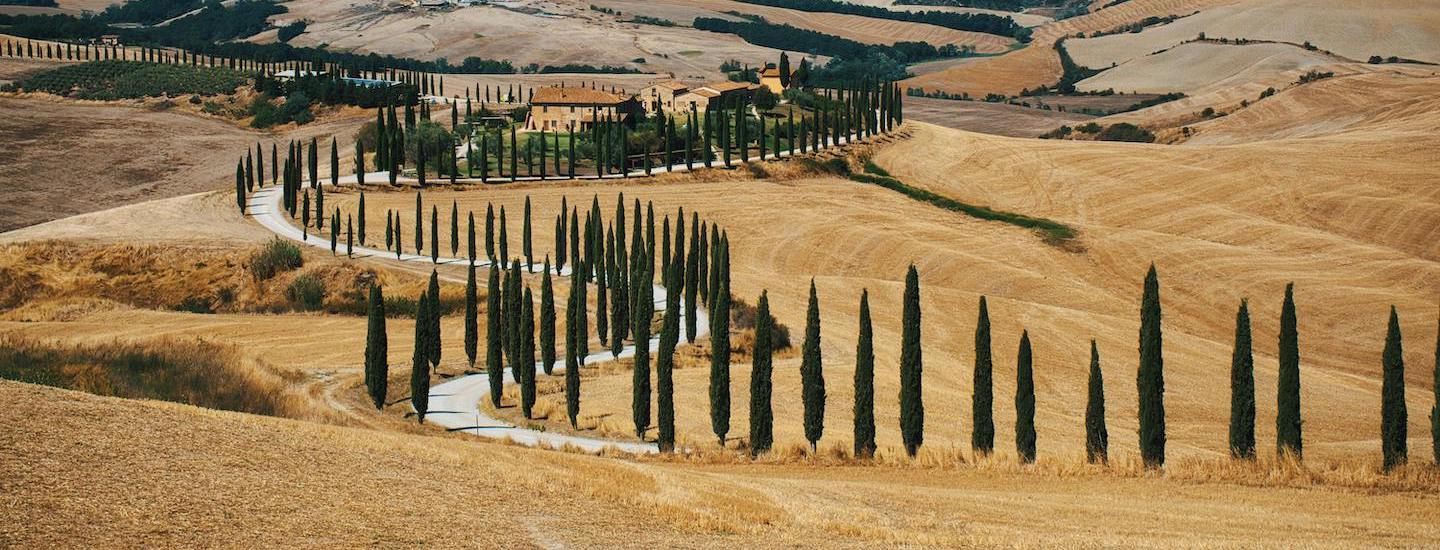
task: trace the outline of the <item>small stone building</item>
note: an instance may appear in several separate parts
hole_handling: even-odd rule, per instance
[[[534,90],[529,105],[529,112],[524,128],[530,131],[564,131],[572,127],[578,131],[591,128],[596,121],[614,120],[618,122],[627,120],[639,107],[633,97],[584,87],[547,87]]]

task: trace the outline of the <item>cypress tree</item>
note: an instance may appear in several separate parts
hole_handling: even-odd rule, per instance
[[[467,257],[471,266],[475,265],[476,255],[476,238],[475,223],[473,211],[468,211],[467,234]]]
[[[365,194],[361,190],[359,198],[359,205],[357,213],[358,242],[363,246],[365,243],[366,217]]]
[[[669,452],[673,450],[675,441],[673,379],[674,352],[679,339],[679,312],[680,279],[678,263],[672,263],[672,269],[666,278],[666,307],[656,362],[657,418],[658,422],[657,439],[658,448],[662,452]]]
[[[530,197],[527,195],[525,200],[522,241],[522,251],[525,257],[525,261],[526,265],[525,269],[527,273],[533,272],[533,267],[534,262],[532,244],[531,205]]]
[[[858,458],[872,458],[876,449],[874,411],[874,362],[872,324],[868,300],[868,289],[862,291],[860,304],[856,367],[854,375],[854,455]]]
[[[1139,367],[1137,373],[1139,424],[1139,445],[1144,463],[1147,468],[1158,468],[1164,465],[1166,436],[1163,397],[1164,391],[1161,318],[1158,277],[1153,263],[1145,278],[1141,309],[1141,321],[1139,343]]]
[[[336,254],[338,245],[339,233],[338,207],[333,214],[330,235],[330,240],[332,255]],[[317,212],[317,219],[320,219],[324,217],[323,212]]]
[[[423,291],[417,301],[414,350],[412,357],[411,388],[411,401],[418,418],[419,423],[423,424],[428,405],[429,375],[429,362],[427,348],[428,331],[425,320],[429,318],[429,298]]]
[[[394,236],[395,242],[395,248],[397,260],[401,258],[403,246],[402,233],[398,211],[395,214]]]
[[[358,140],[355,143],[355,171],[356,183],[358,187],[363,187],[365,184],[364,180],[365,170],[364,162],[365,154],[364,146],[362,141]]]
[[[508,242],[507,217],[504,205],[501,205],[499,213],[499,228],[498,243],[499,259],[502,265],[510,262],[511,257],[508,254]]]
[[[383,293],[380,284],[372,284],[369,293],[367,327],[367,338],[365,352],[365,380],[368,393],[377,409],[383,408],[386,396],[388,383],[388,365],[387,361],[388,347]]]
[[[476,271],[474,263],[468,265],[468,270],[465,301],[464,334],[464,346],[469,366],[473,368],[477,359],[478,347],[478,305]]]
[[[1242,300],[1236,318],[1236,326],[1231,371],[1231,404],[1229,438],[1230,453],[1233,458],[1253,460],[1256,454],[1255,437],[1255,420],[1256,412],[1253,357],[1250,320],[1247,300]]]
[[[556,358],[555,345],[556,312],[554,306],[553,289],[549,256],[545,260],[541,289],[540,320],[540,339],[541,361],[544,372],[548,375],[552,374],[554,363]]]
[[[521,363],[522,378],[519,382],[521,389],[521,402],[522,412],[526,418],[532,418],[532,411],[536,398],[535,359],[534,302],[531,290],[526,286],[521,306],[521,316],[520,331],[522,344]]]
[[[1104,464],[1108,462],[1108,431],[1106,426],[1105,411],[1104,385],[1096,341],[1091,339],[1091,359],[1088,383],[1088,395],[1085,420],[1087,461],[1093,464]]]
[[[1023,331],[1020,342],[1017,360],[1017,375],[1015,403],[1017,416],[1015,429],[1017,453],[1024,463],[1034,463],[1036,456],[1036,436],[1034,420],[1035,410],[1035,400],[1031,346],[1028,336],[1028,331]]]
[[[810,289],[805,338],[803,345],[801,372],[805,435],[814,452],[823,433],[825,401],[826,397],[820,348],[820,323],[818,301],[814,281],[812,277]]]
[[[634,365],[632,376],[632,417],[637,437],[643,438],[651,420],[650,381],[650,366],[649,345],[651,324],[654,312],[653,287],[647,283],[635,286],[636,298],[634,312],[631,318],[633,325],[632,332],[635,344]],[[644,249],[636,249],[636,269],[644,269]],[[636,275],[637,279],[650,275]]]
[[[487,203],[485,234],[486,241],[485,246],[486,257],[492,264],[496,261],[494,247],[494,213],[493,204]]]
[[[521,309],[523,294],[523,283],[520,271],[519,260],[514,260],[504,280],[506,285],[503,294],[503,314],[506,320],[506,341],[507,345],[506,354],[510,361],[512,380],[518,384],[523,377],[524,363],[521,326],[523,322]]]
[[[347,258],[353,258],[353,247],[354,231],[352,223],[353,220],[351,215],[347,214],[346,225],[346,242]]]
[[[1383,374],[1381,419],[1382,423],[1382,449],[1384,460],[1384,468],[1387,472],[1407,462],[1408,448],[1408,413],[1405,400],[1404,363],[1400,325],[1396,309],[1392,305],[1386,339],[1382,358]]]
[[[424,254],[423,224],[424,216],[423,218],[422,199],[421,195],[418,191],[416,196],[415,219],[415,229],[416,233],[415,242],[415,246],[416,254]]]
[[[755,341],[752,356],[752,368],[750,390],[750,423],[749,444],[751,456],[756,457],[769,450],[773,443],[773,412],[771,403],[772,385],[772,348],[773,342],[772,329],[773,319],[770,315],[767,293],[763,290],[758,302],[755,324]]]
[[[704,254],[699,238],[699,221],[697,215],[691,214],[691,246],[685,262],[684,294],[686,341],[693,344],[697,333],[697,311],[698,273],[699,257]]]
[[[236,187],[235,192],[237,201],[237,205],[242,215],[246,212],[246,188],[243,171],[243,167],[237,163],[236,174]]]
[[[913,458],[923,443],[924,411],[922,397],[922,383],[923,365],[921,345],[921,318],[918,273],[912,264],[907,271],[902,318],[902,345],[900,363],[900,422],[903,442],[907,453]]]
[[[331,174],[332,186],[338,186],[339,173],[340,171],[339,166],[338,147],[336,139],[333,135],[332,137],[331,156]]]
[[[310,196],[308,191],[303,192],[302,209],[302,240],[308,241],[308,228],[310,224],[309,220],[310,216]]]
[[[583,289],[584,282],[579,274],[579,270],[572,270],[571,289],[567,305],[566,361],[565,372],[565,386],[566,412],[572,428],[578,427],[578,418],[580,407],[580,378],[579,371],[583,356],[579,352],[579,339],[586,337],[579,319],[584,317],[584,306],[580,289]]]
[[[428,287],[428,293],[430,304],[428,322],[428,339],[429,347],[428,351],[431,364],[438,369],[442,354],[440,327],[441,316],[438,274],[433,268]]]
[[[613,229],[608,229],[605,236],[607,243],[597,246],[599,254],[594,261],[600,274],[596,277],[597,304],[596,319],[596,332],[602,347],[606,344],[609,334],[607,303],[608,290],[607,279],[608,274],[607,261],[607,251],[613,252]]]
[[[723,445],[724,438],[730,429],[731,403],[730,368],[729,289],[717,278],[714,287],[711,306],[710,327],[711,366],[710,381],[711,417],[712,429]],[[716,259],[716,277],[719,271],[721,252],[718,241],[712,252]],[[755,410],[752,384],[752,412]],[[768,385],[766,401],[768,406]],[[754,438],[752,424],[752,443]],[[757,320],[757,338],[759,329]]]
[[[1281,454],[1292,453],[1297,459],[1303,456],[1302,439],[1298,337],[1295,305],[1293,298],[1293,283],[1289,283],[1286,288],[1284,303],[1282,307],[1279,341],[1279,367],[1277,383],[1277,414],[1276,421],[1277,449]]]
[[[432,263],[438,264],[439,241],[438,224],[438,208],[432,204],[432,212],[430,228],[431,240],[431,251]]]
[[[490,268],[487,291],[487,346],[486,369],[488,377],[492,407],[500,408],[503,388],[503,352],[502,343],[501,292],[499,286],[499,268],[493,263]]]
[[[975,338],[975,360],[973,376],[972,411],[972,449],[977,453],[990,454],[994,447],[993,397],[993,369],[991,353],[990,323],[986,296],[981,296]]]
[[[323,187],[317,187],[315,190],[316,201],[315,199],[315,228],[319,230],[323,229],[326,211],[324,207],[324,192]]]
[[[452,211],[450,229],[450,234],[451,256],[454,257],[458,255],[459,239],[458,212],[458,202],[452,199]]]

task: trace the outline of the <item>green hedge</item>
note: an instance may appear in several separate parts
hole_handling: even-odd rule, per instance
[[[882,169],[871,162],[866,162],[866,174],[853,174],[849,177],[855,181],[877,185],[899,192],[917,200],[923,201],[944,209],[963,213],[976,218],[1006,223],[1020,227],[1039,231],[1050,238],[1061,241],[1071,239],[1077,236],[1076,230],[1062,223],[1015,213],[994,210],[986,207],[967,204],[929,191],[908,185],[890,176]]]

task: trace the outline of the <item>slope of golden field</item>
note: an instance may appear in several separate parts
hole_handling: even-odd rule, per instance
[[[958,93],[967,92],[976,97],[983,97],[988,93],[1016,94],[1023,88],[1052,85],[1059,80],[1062,71],[1059,59],[1052,47],[1057,40],[1083,32],[1107,31],[1121,25],[1141,20],[1149,16],[1164,16],[1176,13],[1186,13],[1234,3],[1238,0],[1132,0],[1121,4],[1096,11],[1086,15],[1052,22],[1035,28],[1033,41],[1026,48],[1000,56],[962,65],[943,71],[921,75],[901,82],[905,86]]]
[[[1002,546],[1051,547],[1108,546],[1342,547],[1377,543],[1420,547],[1438,543],[1432,526],[1440,519],[1425,493],[1373,493],[1343,489],[1255,487],[1175,481],[1153,476],[1119,479],[1093,470],[1057,475],[1042,469],[835,467],[805,464],[713,465],[627,461],[480,443],[459,435],[431,437],[322,425],[148,401],[130,401],[0,380],[0,418],[8,428],[0,436],[0,485],[8,497],[0,502],[0,541],[12,547],[143,545],[149,547],[232,546],[238,539],[251,546],[486,546],[745,547]]]
[[[1230,45],[1211,43],[1189,43],[1171,48],[1161,53],[1135,58],[1075,84],[1078,91],[1102,91],[1108,89],[1130,93],[1164,93],[1179,92],[1192,95],[1214,88],[1228,88],[1250,84],[1277,87],[1293,82],[1293,78],[1287,78],[1290,73],[1335,63],[1336,58],[1287,44],[1262,43],[1247,45]]]
[[[1068,51],[1079,65],[1100,68],[1123,63],[1195,38],[1202,33],[1209,39],[1227,38],[1286,42],[1297,45],[1307,42],[1317,47],[1357,61],[1364,61],[1373,55],[1392,56],[1440,63],[1440,4],[1432,0],[1372,0],[1361,3],[1346,4],[1323,0],[1254,0],[1215,8],[1137,33],[1124,33],[1067,42]],[[1170,12],[1174,15],[1189,15],[1194,10]]]

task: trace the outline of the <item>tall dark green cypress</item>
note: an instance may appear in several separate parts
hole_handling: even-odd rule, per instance
[[[468,263],[473,266],[477,256],[475,221],[473,211],[468,211],[467,240],[467,253]]]
[[[1236,318],[1236,326],[1231,371],[1231,404],[1229,434],[1229,446],[1231,457],[1238,459],[1254,460],[1256,454],[1255,425],[1256,410],[1251,326],[1247,300],[1242,300]]]
[[[417,302],[414,350],[412,356],[411,388],[411,403],[417,415],[419,423],[423,424],[428,407],[429,376],[428,329],[426,321],[429,317],[429,299],[427,294],[422,292]]]
[[[526,367],[523,348],[524,336],[522,332],[522,326],[523,320],[521,311],[524,285],[520,270],[520,260],[513,260],[506,281],[508,285],[505,290],[503,299],[506,303],[504,307],[504,315],[506,316],[507,340],[509,346],[507,353],[510,361],[513,382],[519,383],[523,377],[523,372]]]
[[[637,437],[643,438],[651,419],[651,399],[649,342],[654,310],[653,291],[652,284],[636,284],[634,291],[636,295],[633,312],[631,316],[633,339],[635,343],[634,366],[632,373],[632,418]],[[632,267],[639,272],[645,270],[644,248],[635,249],[636,264]],[[647,273],[636,273],[633,278],[647,280],[651,275]]]
[[[478,305],[476,273],[476,267],[472,262],[468,267],[465,303],[464,332],[464,346],[469,366],[473,368],[477,359],[478,347]]]
[[[498,248],[498,259],[502,265],[506,265],[510,263],[511,257],[508,253],[508,244],[507,217],[505,206],[501,205],[499,212],[499,229],[497,246]]]
[[[492,407],[500,408],[503,392],[503,345],[502,326],[504,321],[501,316],[502,311],[499,269],[498,265],[492,264],[490,268],[487,290],[487,351],[486,364]]]
[[[874,410],[874,359],[872,325],[868,297],[868,289],[862,291],[859,313],[858,341],[856,355],[856,367],[854,375],[854,455],[858,458],[872,458],[876,450]]]
[[[1158,468],[1164,465],[1166,437],[1163,397],[1164,393],[1161,314],[1158,277],[1153,263],[1145,278],[1141,307],[1141,323],[1139,335],[1139,367],[1137,373],[1139,429],[1139,445],[1143,462],[1147,468]]]
[[[823,434],[826,395],[820,346],[820,315],[815,284],[812,277],[808,305],[805,338],[803,343],[801,372],[802,384],[802,398],[804,413],[804,430],[807,441],[811,444],[812,452],[817,449],[818,443]]]
[[[428,295],[430,303],[428,322],[428,356],[431,363],[437,370],[440,363],[442,350],[440,327],[441,316],[438,274],[433,268],[428,287]]]
[[[710,316],[710,343],[711,353],[710,390],[712,430],[723,444],[724,438],[730,429],[731,414],[730,347],[729,289],[719,277],[722,253],[720,243],[717,239],[712,251],[716,268],[712,296]],[[752,398],[752,412],[755,405]]]
[[[368,303],[367,336],[365,352],[365,381],[369,395],[378,410],[384,407],[388,384],[388,344],[383,294],[380,284],[371,284]]]
[[[366,221],[366,216],[365,195],[362,189],[359,196],[359,204],[356,215],[357,221],[358,241],[362,246],[365,245]]]
[[[750,390],[750,409],[749,444],[751,456],[756,457],[770,449],[773,443],[773,412],[771,403],[772,385],[772,348],[773,342],[772,329],[773,319],[770,315],[767,293],[763,291],[758,301],[755,325],[755,341],[752,356],[752,366]]]
[[[540,323],[540,340],[541,362],[544,373],[550,375],[553,371],[553,367],[556,359],[555,344],[556,314],[554,306],[553,285],[551,279],[550,259],[546,256],[544,264],[544,272],[541,288]]]
[[[1298,336],[1296,312],[1293,296],[1293,283],[1289,283],[1286,288],[1280,323],[1278,360],[1276,436],[1278,453],[1292,453],[1297,459],[1303,456]]]
[[[1432,387],[1433,391],[1432,410],[1431,414],[1432,446],[1435,462],[1440,465],[1440,323],[1437,323],[1437,331],[1436,346]]]
[[[520,329],[522,352],[521,372],[522,376],[519,382],[521,391],[521,406],[523,415],[527,418],[532,418],[532,412],[536,397],[534,302],[531,290],[526,286],[521,304],[521,318]]]
[[[522,241],[522,252],[525,258],[525,271],[529,273],[533,272],[533,267],[534,262],[532,242],[531,201],[528,194],[525,199]]]
[[[1104,464],[1108,462],[1108,431],[1106,423],[1104,384],[1096,341],[1091,339],[1091,358],[1088,382],[1088,393],[1085,420],[1087,461],[1093,464]]]
[[[340,170],[337,139],[332,135],[332,140],[331,151],[332,153],[330,161],[332,186],[338,186],[338,182]]]
[[[430,228],[431,240],[431,251],[432,263],[438,264],[439,244],[438,221],[438,207],[432,205],[432,212]]]
[[[1035,406],[1036,406],[1033,376],[1032,353],[1028,330],[1022,332],[1017,358],[1017,374],[1015,404],[1017,416],[1015,428],[1017,453],[1023,463],[1034,463],[1036,455]]]
[[[571,281],[571,289],[567,303],[567,317],[565,383],[566,413],[572,427],[578,427],[578,417],[580,409],[580,368],[583,357],[580,353],[578,340],[585,337],[579,319],[584,317],[584,304],[580,300],[584,282],[580,275],[580,270],[572,270]]]
[[[1385,470],[1389,471],[1406,463],[1408,454],[1408,414],[1405,398],[1404,363],[1401,331],[1396,308],[1392,305],[1385,345],[1382,357],[1383,374],[1381,419],[1382,423],[1382,450]]]
[[[691,214],[691,245],[686,259],[685,268],[684,294],[686,341],[693,344],[697,333],[697,318],[698,267],[699,257],[704,254],[699,238],[699,221],[697,215]]]
[[[417,255],[424,253],[424,241],[423,218],[422,195],[418,191],[416,195],[415,220],[415,230],[416,234],[415,238],[416,252]]]
[[[485,234],[485,250],[487,259],[493,264],[496,260],[495,252],[494,223],[495,219],[493,203],[487,203]]]
[[[923,363],[921,345],[921,316],[918,273],[913,263],[907,271],[902,314],[902,343],[900,363],[900,423],[903,442],[907,453],[914,458],[923,442],[924,412],[922,397]]]
[[[452,211],[450,229],[450,243],[451,257],[458,256],[459,244],[458,203],[457,201],[452,200]]]
[[[993,396],[993,369],[991,350],[990,322],[986,296],[981,296],[975,338],[975,361],[973,375],[972,412],[972,448],[976,453],[989,454],[993,452],[994,443]]]
[[[674,353],[679,337],[680,265],[673,261],[670,271],[665,277],[666,283],[666,305],[656,362],[657,418],[657,444],[660,452],[669,452],[674,449],[675,437],[675,420],[673,382]]]

